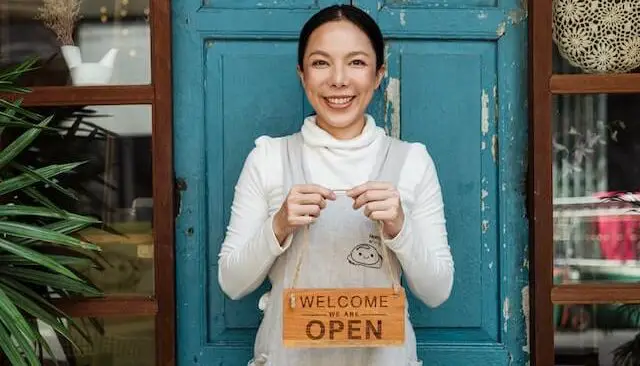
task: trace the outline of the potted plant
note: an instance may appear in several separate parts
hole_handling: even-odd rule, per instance
[[[43,4],[38,10],[38,14],[37,19],[42,20],[46,26],[52,30],[56,35],[61,44],[61,52],[70,71],[72,81],[74,85],[95,85],[108,84],[111,78],[116,57],[118,52],[117,48],[112,48],[97,62],[83,62],[81,53],[79,47],[74,44],[73,35],[77,21],[81,18],[80,11],[81,0],[43,0]]]
[[[55,299],[83,296],[102,296],[101,292],[72,267],[77,264],[91,261],[90,254],[101,251],[99,247],[72,236],[75,232],[97,223],[96,219],[62,210],[40,192],[45,187],[50,187],[73,199],[75,193],[60,185],[56,177],[72,173],[81,163],[73,162],[40,166],[28,166],[17,163],[17,157],[30,147],[33,140],[40,134],[52,132],[48,125],[53,117],[44,117],[23,108],[20,102],[0,99],[0,138],[5,131],[19,129],[23,131],[17,138],[4,141],[0,154],[0,351],[12,365],[25,366],[41,365],[42,350],[55,359],[48,340],[43,338],[38,329],[38,322],[49,326],[72,345],[76,345],[70,334],[70,330],[86,336],[70,317],[55,306]],[[28,90],[15,86],[15,81],[24,73],[32,68],[34,59],[10,70],[0,71],[0,92],[27,92]]]

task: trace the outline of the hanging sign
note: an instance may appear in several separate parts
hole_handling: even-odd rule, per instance
[[[334,289],[302,289],[292,288],[283,290],[283,342],[286,347],[372,347],[395,346],[404,344],[405,328],[405,303],[406,299],[404,288],[394,289],[390,288]]]

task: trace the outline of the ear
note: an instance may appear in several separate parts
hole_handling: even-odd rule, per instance
[[[383,64],[377,72],[376,77],[376,89],[379,88],[379,87],[384,76],[386,72],[386,64]]]

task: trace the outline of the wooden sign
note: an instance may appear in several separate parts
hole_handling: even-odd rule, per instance
[[[374,347],[403,345],[405,336],[405,292],[401,287],[397,292],[390,288],[364,288],[362,289],[285,289],[283,295],[283,342],[286,347]]]

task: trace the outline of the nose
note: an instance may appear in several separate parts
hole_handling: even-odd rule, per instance
[[[347,77],[344,67],[341,65],[337,65],[332,68],[331,82],[331,86],[336,87],[342,87],[346,85]]]

